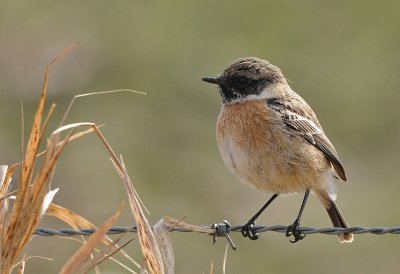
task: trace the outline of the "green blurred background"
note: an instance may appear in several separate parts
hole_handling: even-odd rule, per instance
[[[349,183],[339,185],[338,204],[352,226],[400,226],[398,167],[400,160],[399,90],[400,52],[400,1],[175,1],[161,1],[2,1],[0,12],[0,117],[0,135],[1,163],[12,164],[20,159],[20,101],[24,104],[26,125],[30,125],[39,95],[44,67],[56,53],[76,40],[83,40],[78,48],[51,69],[48,102],[58,103],[57,112],[49,129],[54,130],[73,96],[80,93],[126,88],[147,92],[147,96],[125,93],[83,98],[76,103],[67,122],[89,121],[107,125],[102,130],[116,152],[123,155],[130,174],[140,195],[151,213],[149,220],[154,223],[164,216],[179,218],[187,215],[186,223],[206,224],[227,219],[234,224],[243,223],[266,201],[267,195],[240,184],[224,167],[215,142],[215,123],[220,107],[220,100],[215,88],[200,81],[200,77],[216,75],[231,61],[242,56],[255,56],[266,59],[281,68],[290,81],[292,88],[304,97],[313,108],[339,153],[348,173]],[[259,241],[248,241],[236,233],[231,235],[239,249],[235,252],[228,250],[227,273],[399,273],[400,236],[356,235],[354,243],[342,246],[334,236],[313,235],[296,244],[292,244],[280,233],[264,233]],[[127,200],[124,189],[102,145],[93,134],[72,143],[59,160],[52,187],[60,187],[55,202],[79,213],[99,225],[112,214],[121,200]],[[208,235],[174,233],[172,237],[176,258],[176,273],[208,273],[212,258],[215,266],[214,273],[221,273],[226,241],[221,238],[214,247]],[[27,265],[27,273],[56,273],[79,246],[76,242],[58,238],[39,238],[33,239],[26,251],[30,255],[52,257],[52,262],[32,258]],[[258,224],[289,224],[293,222],[301,202],[302,194],[278,199],[259,220]],[[314,196],[307,205],[302,225],[329,228],[330,220]],[[126,273],[123,269],[109,261],[101,265],[102,273]],[[139,243],[135,242],[125,249],[140,262]],[[117,225],[131,225],[131,215],[127,206]],[[40,226],[58,228],[66,226],[47,217]]]

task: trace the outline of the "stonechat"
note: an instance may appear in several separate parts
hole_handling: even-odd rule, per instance
[[[274,193],[264,206],[242,227],[242,235],[254,240],[259,237],[254,228],[256,219],[279,194],[283,194],[304,192],[304,198],[298,215],[293,224],[287,227],[286,236],[294,236],[293,242],[303,239],[305,235],[300,232],[300,220],[310,192],[314,192],[325,208],[334,226],[341,228],[348,228],[347,223],[335,203],[336,195],[335,180],[347,181],[344,168],[334,147],[324,132],[314,112],[304,99],[291,89],[279,68],[262,59],[251,57],[244,57],[236,60],[227,67],[220,76],[202,78],[203,81],[218,85],[222,103],[222,108],[217,121],[216,136],[219,150],[226,167],[241,181],[263,191]],[[340,242],[352,242],[354,236],[350,233],[338,234]]]

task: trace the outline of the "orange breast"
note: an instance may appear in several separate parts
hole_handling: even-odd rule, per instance
[[[318,150],[311,146],[300,136],[289,134],[280,118],[274,111],[266,107],[264,100],[249,100],[242,102],[223,106],[217,122],[217,141],[220,152],[227,168],[243,182],[247,183],[257,188],[277,193],[285,193],[302,191],[307,187],[318,187],[320,183],[319,177],[329,169],[326,160]]]
[[[250,150],[258,148],[265,149],[268,144],[272,141],[273,135],[271,131],[272,125],[280,122],[277,116],[272,111],[265,107],[265,104],[263,100],[250,100],[244,102],[233,104],[223,106],[217,124],[217,136],[218,140],[227,136],[235,141],[236,145],[241,147],[250,149]]]

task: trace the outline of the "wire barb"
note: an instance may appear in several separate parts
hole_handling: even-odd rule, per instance
[[[233,250],[236,250],[236,247],[231,238],[229,234],[231,225],[230,224],[227,220],[224,220],[223,223],[214,223],[209,227],[212,229],[214,229],[213,240],[213,244],[217,243],[216,242],[216,237],[225,237]]]

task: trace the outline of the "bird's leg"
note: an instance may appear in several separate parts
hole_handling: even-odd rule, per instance
[[[290,240],[290,242],[294,243],[305,238],[306,235],[301,233],[300,228],[300,223],[302,214],[309,195],[310,189],[307,188],[303,199],[299,213],[296,219],[293,224],[288,226],[286,232],[286,236],[289,237],[293,235],[294,236],[294,240]]]
[[[252,240],[256,240],[260,237],[259,236],[254,229],[256,219],[261,215],[264,210],[268,207],[279,194],[274,194],[258,212],[244,225],[242,226],[241,231],[242,235],[245,237],[247,237]]]

